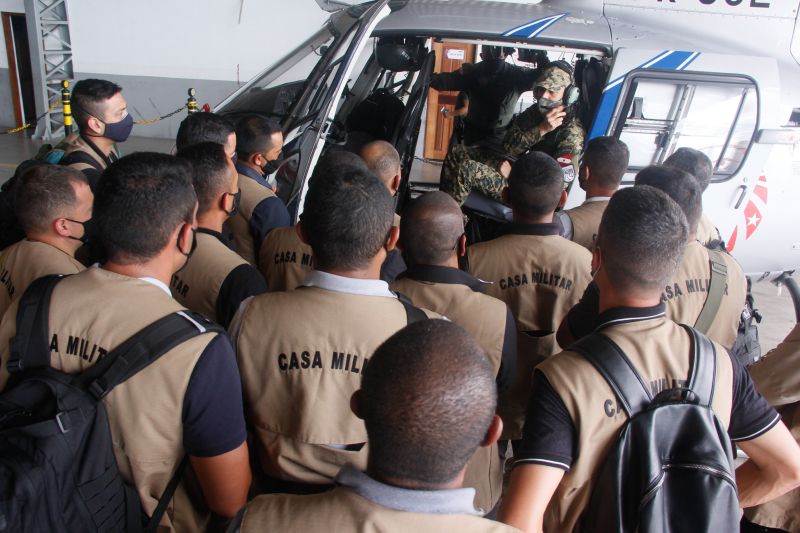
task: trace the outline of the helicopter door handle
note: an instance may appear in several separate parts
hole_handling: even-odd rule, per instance
[[[745,197],[747,190],[748,187],[745,185],[740,185],[738,188],[740,191],[738,198],[734,206],[734,209],[739,209]]]

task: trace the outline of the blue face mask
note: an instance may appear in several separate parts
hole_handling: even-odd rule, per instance
[[[132,116],[128,114],[121,120],[114,123],[105,123],[105,131],[103,136],[115,142],[124,142],[130,136],[134,123]]]

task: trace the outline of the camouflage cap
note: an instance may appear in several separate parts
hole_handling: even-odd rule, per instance
[[[537,80],[535,86],[536,88],[541,87],[547,90],[553,91],[557,91],[566,87],[573,83],[570,75],[560,67],[552,66],[547,68]]]

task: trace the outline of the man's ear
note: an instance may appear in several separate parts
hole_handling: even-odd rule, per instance
[[[185,255],[191,252],[192,245],[191,241],[192,235],[192,226],[187,223],[183,223],[177,230],[177,239],[180,251]],[[174,242],[175,238],[170,240]]]
[[[61,237],[70,237],[70,234],[66,219],[62,217],[62,218],[55,219],[52,223],[53,230]]]
[[[504,204],[510,205],[509,196],[509,190],[508,186],[504,186],[501,191],[501,199]]]
[[[397,175],[393,177],[390,183],[391,192],[393,196],[397,194],[399,190],[401,182],[401,178],[402,179],[400,174]]]
[[[502,420],[499,415],[494,415],[491,423],[487,431],[481,444],[482,447],[488,447],[498,441],[502,433],[503,428],[503,424]]]
[[[558,203],[557,208],[558,209],[563,209],[566,203],[568,198],[568,194],[566,190],[562,190],[561,196]]]
[[[87,121],[87,125],[91,132],[97,135],[103,135],[105,126],[100,120],[93,116],[89,116]]]
[[[302,225],[302,222],[298,222],[295,226],[295,230],[300,240],[305,244],[310,245],[306,237],[305,231]]]
[[[352,394],[350,398],[350,408],[354,415],[360,419],[364,419],[361,413],[360,404],[361,393],[360,388]]]
[[[595,245],[592,250],[591,271],[594,274],[596,274],[602,266],[602,254],[601,249],[597,246],[595,241]]]
[[[458,254],[460,257],[464,257],[466,255],[467,245],[467,239],[466,234],[462,234],[462,235],[459,240],[457,248]]]
[[[220,197],[219,202],[220,208],[227,213],[231,212],[233,208],[234,198],[231,194],[223,193]]]
[[[399,239],[400,233],[400,228],[396,226],[392,226],[390,230],[389,234],[384,247],[386,249],[387,253],[392,251],[396,246]]]

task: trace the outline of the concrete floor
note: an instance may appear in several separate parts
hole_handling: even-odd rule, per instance
[[[767,352],[779,343],[793,327],[795,323],[794,309],[788,292],[769,282],[762,281],[754,284],[754,295],[756,303],[764,318],[759,328],[763,354]],[[10,177],[19,162],[35,155],[41,145],[41,141],[33,140],[26,132],[8,135],[0,135],[0,184]],[[170,152],[174,146],[174,142],[170,140],[140,137],[132,137],[120,146],[124,154],[140,151]],[[417,159],[412,167],[412,181],[429,184],[438,182],[438,176],[441,168],[439,164],[429,163]],[[794,274],[795,279],[800,280],[800,275]]]

